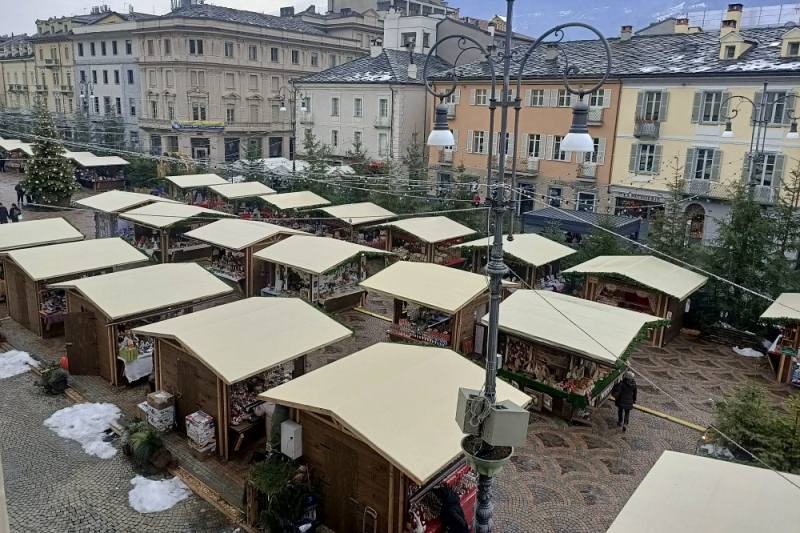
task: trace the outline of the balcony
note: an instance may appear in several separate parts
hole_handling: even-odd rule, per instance
[[[8,91],[11,92],[23,92],[27,90],[27,87],[26,87],[21,84],[9,84],[8,87]]]
[[[377,128],[391,128],[391,118],[387,116],[377,116],[375,119],[374,126]]]
[[[580,180],[595,180],[597,175],[597,163],[585,162],[578,164],[577,178]]]
[[[451,149],[444,148],[440,151],[439,158],[439,163],[449,165],[453,164],[453,150]]]
[[[685,181],[684,191],[687,195],[711,198],[723,199],[728,197],[727,191],[725,189],[719,182],[701,179],[690,179]]]
[[[454,103],[448,103],[447,106],[447,117],[448,119],[452,119],[456,117],[456,104]]]
[[[539,168],[540,160],[534,157],[523,157],[518,160],[517,168],[517,172],[531,176],[537,176],[539,172]]]
[[[512,155],[508,154],[505,157],[504,168],[505,172],[511,172],[511,168],[513,161]],[[499,165],[500,159],[499,153],[492,156],[492,167],[498,169],[499,169]]]
[[[637,118],[635,122],[634,136],[638,138],[657,139],[659,136],[660,122],[652,120]]]
[[[314,124],[313,116],[311,111],[300,111],[297,115],[297,121],[302,124]]]
[[[771,186],[759,185],[755,185],[753,188],[753,196],[755,201],[762,204],[771,205],[775,203],[775,201],[779,195],[777,190]]]
[[[603,114],[604,108],[600,107],[590,107],[588,114],[588,125],[601,125],[603,121]]]
[[[47,92],[48,89],[46,84],[36,84],[36,91],[39,92]]]
[[[44,61],[44,65],[47,67],[57,67],[59,64],[59,59],[55,58],[45,58]]]

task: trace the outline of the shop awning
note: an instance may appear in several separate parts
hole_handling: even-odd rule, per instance
[[[636,338],[645,325],[661,321],[658,317],[550,291],[517,290],[500,304],[500,330],[518,337],[580,354],[598,362],[614,365]],[[481,322],[488,325],[488,313]]]
[[[33,154],[32,144],[24,142],[19,140],[11,139],[0,139],[0,148],[6,151],[20,151],[24,153],[29,156],[32,156]]]
[[[219,217],[233,217],[234,215],[197,206],[178,203],[157,202],[122,213],[119,217],[147,226],[158,229],[165,228],[196,219],[210,222]]]
[[[362,287],[388,296],[411,302],[444,312],[452,315],[480,295],[488,290],[488,280],[486,276],[431,263],[399,261],[361,282]]]
[[[216,174],[194,174],[192,175],[186,175],[166,176],[165,179],[180,189],[188,189],[206,187],[213,185],[218,185],[231,183]]]
[[[303,232],[268,223],[238,219],[221,219],[188,232],[184,236],[209,243],[230,250],[241,250],[260,242],[280,234],[305,235]]]
[[[638,233],[642,219],[624,216],[603,214],[587,211],[565,210],[553,207],[546,207],[523,213],[522,219],[526,229],[530,228],[534,232],[547,228],[550,224],[557,222],[562,231],[580,234],[589,234],[594,230],[594,226],[604,221],[612,227],[614,232],[624,236],[630,236]]]
[[[602,274],[619,276],[630,280],[634,282],[682,300],[688,297],[703,286],[708,281],[706,277],[653,256],[598,256],[586,262],[564,271],[566,273]]]
[[[76,290],[90,301],[110,320],[116,320],[185,305],[198,301],[206,300],[232,293],[233,289],[196,263],[169,263],[149,266],[102,275],[51,284],[50,287]]]
[[[108,213],[118,213],[144,205],[155,202],[180,203],[164,197],[132,192],[117,190],[113,190],[91,196],[75,201],[75,203],[84,207],[97,211]]]
[[[411,235],[421,241],[428,243],[437,243],[467,236],[476,233],[476,231],[445,216],[434,216],[430,217],[419,217],[400,220],[382,224],[382,226],[390,226]]]
[[[534,233],[513,234],[514,240],[510,241],[504,238],[503,243],[504,254],[532,267],[539,267],[553,262],[575,253],[575,250],[567,246],[553,241]],[[462,248],[469,249],[478,248],[485,249],[494,242],[493,236],[487,238],[479,239],[453,246],[453,248]]]
[[[8,251],[7,258],[14,262],[33,280],[44,280],[79,274],[113,267],[126,266],[148,262],[148,257],[126,242],[119,238],[109,238],[105,239],[94,239]]]
[[[253,297],[136,328],[135,333],[175,340],[201,361],[221,379],[230,385],[322,348],[351,336],[353,332],[308,303],[296,298],[271,298]]]
[[[639,533],[643,531],[650,533],[707,533],[800,532],[797,514],[798,488],[800,476],[716,459],[670,451],[664,451],[615,519],[607,533]]]
[[[109,166],[120,166],[127,165],[130,163],[119,156],[98,156],[90,152],[84,151],[77,152],[65,151],[63,156],[80,166],[86,168]]]
[[[224,198],[232,200],[247,198],[257,198],[263,195],[275,194],[275,191],[261,182],[253,181],[247,182],[229,183],[218,185],[210,185],[210,189]]]
[[[761,316],[761,319],[768,320],[777,320],[800,321],[800,293],[782,293],[766,310]]]
[[[267,195],[261,197],[264,201],[274,206],[280,210],[299,209],[316,207],[330,204],[330,201],[310,191],[299,191],[295,192]]]
[[[353,259],[362,254],[389,254],[389,252],[333,238],[302,235],[294,235],[253,254],[254,258],[290,267],[305,272],[318,275],[326,272],[341,264]]]
[[[0,225],[0,252],[30,247],[83,240],[85,236],[63,218],[57,217]]]
[[[371,202],[356,203],[326,207],[321,207],[320,210],[348,225],[353,226],[358,226],[382,221],[396,216],[395,214]]]
[[[330,416],[418,484],[423,485],[461,455],[460,442],[463,436],[455,420],[456,407],[459,387],[480,389],[484,380],[484,370],[449,349],[389,343],[378,343],[261,394],[260,398],[288,406]],[[522,407],[531,401],[528,395],[498,379],[497,400],[510,400]]]

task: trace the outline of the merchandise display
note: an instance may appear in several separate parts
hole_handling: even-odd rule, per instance
[[[358,260],[343,264],[328,272],[319,277],[319,285],[317,291],[318,295],[318,299],[325,299],[335,297],[338,292],[339,294],[352,291],[358,288],[358,283],[364,279],[364,270],[361,266],[361,261]]]
[[[123,363],[124,367],[123,373],[128,382],[131,383],[148,376],[153,372],[153,360],[154,344],[152,338],[137,335],[133,334],[122,326],[120,326],[117,336],[117,359]]]
[[[291,364],[286,364],[234,384],[230,388],[230,424],[235,425],[255,421],[259,416],[255,411],[258,406],[265,403],[257,398],[260,393],[291,380]]]
[[[440,312],[420,306],[406,303],[398,323],[390,327],[389,334],[413,342],[419,342],[444,347],[449,345],[451,341],[451,317]]]
[[[246,277],[244,260],[246,256],[241,252],[224,250],[219,248],[213,247],[211,263],[208,269],[210,272],[222,278],[237,282],[244,280]]]
[[[45,319],[52,318],[63,314],[66,310],[66,293],[62,290],[51,290],[47,290],[41,291],[40,303],[40,313]]]
[[[652,292],[644,290],[640,290],[619,284],[607,283],[602,283],[598,287],[595,301],[606,304],[631,310],[653,315],[658,315],[657,310],[657,295]]]
[[[420,491],[420,487],[413,483],[409,483],[407,490],[407,499],[412,502],[409,508],[409,523],[414,523],[414,516],[418,517],[426,533],[432,533],[436,531],[443,531],[443,526],[439,518],[441,511],[441,502],[431,489],[425,492],[421,498],[414,498]],[[477,476],[468,466],[464,465],[457,469],[448,476],[438,486],[444,485],[450,488],[458,497],[466,516],[471,516],[471,510],[475,503],[475,498],[477,494]]]

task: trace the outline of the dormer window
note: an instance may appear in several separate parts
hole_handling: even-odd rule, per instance
[[[724,49],[724,59],[735,59],[736,57],[736,46],[734,45],[727,45]]]
[[[794,27],[782,35],[781,40],[781,57],[800,57],[800,27]]]
[[[787,56],[794,57],[800,56],[800,42],[791,42],[788,44],[787,51]]]

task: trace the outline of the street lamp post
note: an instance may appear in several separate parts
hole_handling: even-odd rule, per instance
[[[281,102],[281,106],[278,111],[287,112],[287,103],[290,114],[291,132],[290,142],[291,146],[292,173],[294,179],[296,172],[296,152],[297,148],[296,143],[296,125],[297,119],[296,115],[298,94],[302,105],[301,111],[305,112],[304,96],[292,81],[291,86],[287,91],[286,86],[281,87],[278,92],[278,97]]]
[[[547,43],[559,48],[566,59],[562,76],[564,86],[571,94],[579,96],[573,107],[572,126],[560,145],[563,151],[589,152],[594,150],[593,141],[587,130],[588,106],[583,100],[585,96],[603,85],[609,76],[611,67],[611,52],[607,41],[597,29],[585,23],[567,23],[556,26],[545,32],[528,47],[521,56],[512,52],[514,0],[506,0],[507,9],[504,50],[498,52],[492,44],[487,51],[477,40],[465,35],[451,35],[438,40],[431,49],[425,62],[423,76],[428,92],[440,101],[435,110],[435,123],[427,144],[431,146],[450,146],[456,143],[447,123],[447,106],[443,100],[455,92],[458,79],[456,67],[449,71],[450,87],[437,92],[428,76],[428,66],[431,58],[442,43],[456,38],[460,52],[455,62],[467,51],[476,50],[486,58],[490,73],[489,125],[487,176],[489,206],[494,223],[492,244],[486,271],[489,277],[490,300],[489,305],[489,322],[486,348],[485,381],[482,393],[483,405],[494,406],[496,399],[497,351],[502,278],[508,270],[503,257],[503,225],[508,202],[505,194],[506,142],[509,126],[508,109],[514,107],[514,132],[518,133],[521,104],[521,87],[525,66],[534,51],[542,45],[549,36],[554,38]],[[574,88],[568,78],[579,73],[579,68],[569,64],[566,54],[559,44],[565,37],[564,30],[568,28],[582,28],[594,33],[603,45],[606,55],[606,67],[598,82],[588,88]],[[491,475],[479,474],[478,485],[478,503],[475,514],[475,533],[491,533],[493,508],[491,494],[493,479]],[[492,153],[495,131],[495,111],[500,106],[500,136],[497,172],[493,171]],[[515,69],[516,93],[512,101],[509,95],[512,78],[512,56],[516,56]],[[511,166],[512,181],[516,177],[517,145],[515,141]],[[491,450],[492,446],[485,441],[481,430],[481,450]],[[498,66],[502,75],[500,82],[502,90],[498,101]]]

